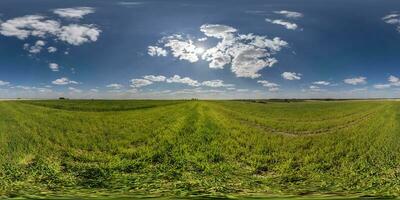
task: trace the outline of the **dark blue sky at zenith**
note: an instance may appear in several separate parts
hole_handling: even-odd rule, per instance
[[[188,98],[327,98],[400,97],[400,91],[400,18],[400,1],[386,0],[267,0],[196,0],[160,0],[156,1],[100,0],[69,0],[65,1],[43,0],[1,0],[0,5],[0,98],[56,98],[60,96],[75,98]]]

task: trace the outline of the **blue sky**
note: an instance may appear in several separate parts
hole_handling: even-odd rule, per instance
[[[62,96],[74,98],[219,98],[328,98],[400,97],[400,56],[400,8],[400,2],[388,0],[347,1],[287,0],[235,0],[206,1],[183,0],[136,1],[120,0],[71,0],[65,1],[43,0],[1,0],[0,5],[0,98],[55,98]]]

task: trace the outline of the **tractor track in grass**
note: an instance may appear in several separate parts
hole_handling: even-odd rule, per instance
[[[274,134],[294,137],[305,136],[316,136],[325,134],[344,129],[355,126],[359,123],[369,118],[380,111],[382,107],[375,108],[374,111],[369,112],[359,117],[348,120],[342,125],[333,126],[328,128],[323,128],[315,130],[309,131],[292,131],[280,130],[272,128],[250,120],[249,119],[245,119],[238,117],[240,113],[226,108],[224,108],[219,107],[217,108],[226,114],[228,114],[230,118],[235,120],[239,122],[240,123],[245,124],[251,127],[261,129],[272,134]],[[335,118],[338,119],[346,119],[350,116],[348,116],[340,118]],[[328,121],[330,120],[325,120]]]
[[[316,123],[332,121],[336,120],[340,120],[345,119],[365,113],[366,112],[362,112],[358,111],[359,112],[354,112],[339,116],[333,116],[329,118],[315,119],[300,120],[296,119],[290,119],[291,122],[298,123]],[[252,114],[250,113],[243,113],[233,110],[229,108],[223,108],[223,106],[216,106],[218,107],[214,107],[214,109],[218,109],[224,112],[232,113],[233,114],[238,116],[241,115],[246,114],[250,115]],[[277,122],[288,121],[288,119],[286,118],[268,118],[268,116],[262,117],[264,116],[251,115],[253,116],[257,118],[267,118],[272,122]],[[373,110],[377,110],[380,108],[376,108]]]
[[[249,125],[249,126],[257,128],[267,132],[273,134],[288,136],[294,137],[305,136],[317,136],[326,134],[334,132],[340,130],[348,128],[353,127],[366,120],[379,111],[374,111],[360,117],[356,119],[350,121],[342,125],[332,127],[328,128],[320,129],[312,131],[285,131],[274,129],[270,127],[267,127],[258,123],[249,121],[247,120],[239,119],[235,119],[242,123]]]

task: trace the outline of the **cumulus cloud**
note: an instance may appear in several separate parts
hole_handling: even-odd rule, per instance
[[[5,81],[1,80],[0,81],[0,86],[5,86],[10,85],[10,82]]]
[[[242,77],[255,78],[260,77],[259,71],[266,67],[272,67],[277,61],[272,55],[276,53],[289,44],[287,42],[277,37],[269,40],[266,36],[262,36],[251,34],[237,34],[237,29],[230,26],[219,24],[205,24],[200,27],[200,31],[203,32],[205,36],[220,39],[220,41],[214,46],[204,50],[202,47],[194,43],[192,39],[186,39],[181,35],[176,34],[162,38],[159,42],[169,49],[174,57],[191,62],[197,62],[200,58],[209,62],[209,67],[215,69],[222,69],[227,65],[231,64],[231,71],[236,74],[237,77]],[[204,40],[204,38],[199,39]]]
[[[211,80],[207,81],[204,81],[200,84],[204,86],[217,88],[218,87],[232,87],[235,85],[231,84],[225,84],[223,80]]]
[[[365,77],[363,77],[359,76],[361,77],[356,77],[352,78],[344,79],[344,83],[352,85],[356,85],[365,84],[367,83],[367,78]]]
[[[24,43],[23,49],[28,51],[28,52],[32,54],[36,54],[40,53],[43,48],[44,47],[46,43],[42,40],[38,40],[34,45],[30,46],[30,45],[26,43],[25,45]]]
[[[49,67],[52,71],[57,72],[59,71],[59,65],[56,63],[49,63]]]
[[[283,72],[281,75],[284,79],[289,80],[300,80],[302,75],[303,74],[292,72]]]
[[[160,47],[156,46],[148,46],[148,54],[151,56],[167,56],[167,51],[164,49]]]
[[[274,13],[282,15],[288,18],[299,18],[303,17],[303,14],[298,12],[283,10],[279,11],[274,11]]]
[[[161,75],[156,76],[154,75],[145,75],[147,76],[143,76],[143,78],[153,82],[162,82],[166,80],[166,77]]]
[[[326,86],[332,84],[330,82],[324,81],[315,81],[317,82],[313,82],[313,84],[318,85],[322,85]]]
[[[42,38],[46,36],[46,34],[56,35],[59,31],[60,27],[60,23],[54,20],[48,20],[44,17],[40,15],[26,15],[28,16],[19,17],[11,19],[6,21],[0,25],[0,33],[5,36],[16,37],[21,40],[25,39],[30,36],[42,37]]]
[[[389,83],[394,86],[400,86],[400,78],[396,77],[397,76],[390,75],[388,79]]]
[[[63,85],[74,84],[78,84],[78,82],[71,80],[66,77],[62,77],[62,78],[57,79],[53,81],[52,80],[52,84],[57,85]]]
[[[390,75],[388,78],[388,83],[382,84],[375,84],[373,87],[376,89],[384,89],[391,88],[393,86],[395,87],[400,86],[400,78],[396,77],[397,76]]]
[[[44,16],[38,15],[26,15],[28,16],[19,17],[8,20],[0,24],[0,34],[11,37],[16,37],[22,40],[26,39],[30,36],[42,38],[46,38],[48,36],[52,36],[56,40],[60,40],[68,43],[72,45],[80,45],[87,42],[96,42],[101,32],[98,28],[91,24],[87,25],[73,24],[62,26],[58,21],[46,19]]]
[[[101,31],[93,25],[85,25],[72,24],[65,26],[61,27],[60,31],[58,34],[58,39],[62,41],[64,41],[72,45],[73,45],[77,46],[87,42],[93,42],[97,41]]]
[[[270,22],[270,23],[284,26],[287,29],[292,30],[296,30],[298,28],[297,24],[286,21],[279,19],[273,20],[266,18],[268,19],[264,19],[268,22]]]
[[[57,51],[57,48],[52,46],[48,47],[47,49],[49,53],[53,53]]]
[[[279,90],[280,85],[275,83],[270,82],[266,80],[258,80],[257,83],[260,83],[262,86],[267,87],[270,92],[274,92]]]
[[[174,76],[167,79],[166,80],[167,83],[177,83],[186,84],[190,86],[197,87],[201,85],[197,80],[194,80],[188,77],[181,77],[178,75],[174,75]]]
[[[199,59],[198,54],[202,53],[202,48],[200,48],[196,47],[191,39],[185,39],[180,35],[176,34],[171,36],[165,37],[161,40],[165,43],[164,46],[170,49],[172,53],[173,56],[181,60],[186,60],[192,63],[197,62]]]
[[[73,19],[79,19],[84,17],[85,15],[90,14],[95,12],[95,9],[90,7],[78,7],[74,8],[62,8],[53,10],[53,13],[58,15],[61,17]]]
[[[109,88],[117,90],[121,89],[123,86],[123,85],[115,83],[111,84],[105,86],[108,88]]]
[[[131,85],[130,86],[134,88],[138,88],[146,86],[153,84],[153,82],[149,80],[145,79],[133,79],[130,81]]]

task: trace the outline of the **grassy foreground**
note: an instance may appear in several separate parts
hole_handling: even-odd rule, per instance
[[[395,197],[400,195],[400,102],[390,101],[297,102],[293,103],[258,103],[233,101],[18,101],[0,102],[0,197],[105,197],[154,196],[183,197],[198,196],[249,197],[267,197],[312,195],[306,196],[333,195]]]

